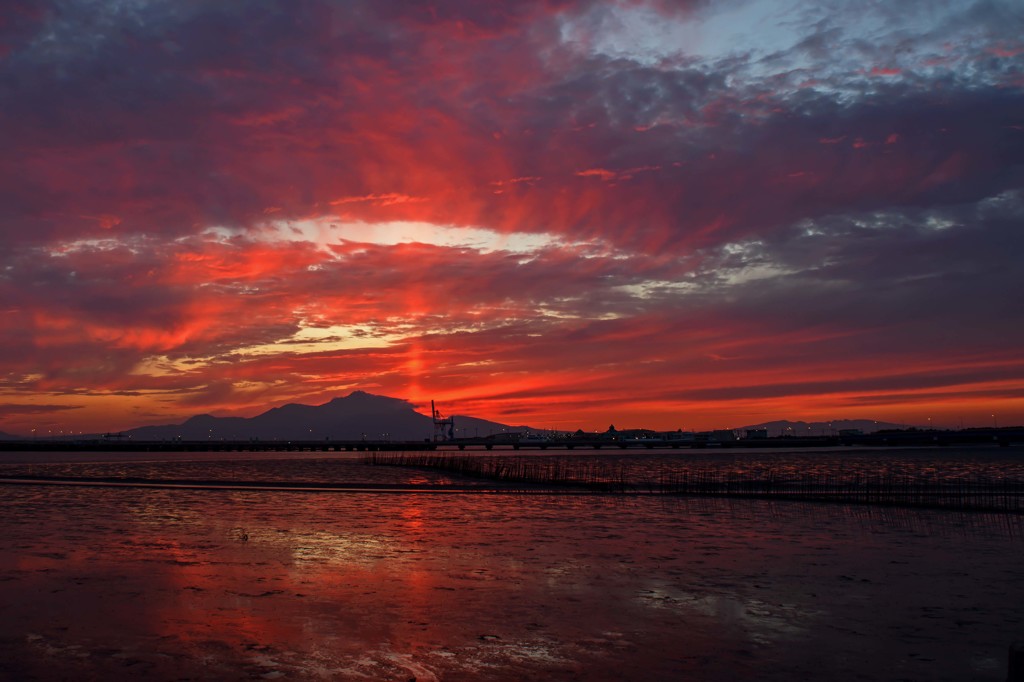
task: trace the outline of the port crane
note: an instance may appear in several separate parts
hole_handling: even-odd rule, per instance
[[[454,439],[454,417],[444,417],[439,410],[436,409],[433,399],[431,402],[432,418],[434,427],[433,441],[436,442]]]

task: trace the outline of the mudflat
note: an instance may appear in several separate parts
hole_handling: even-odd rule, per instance
[[[0,485],[0,679],[155,679],[524,680],[1005,680],[1007,646],[1024,636],[1024,573],[1021,517],[777,501],[562,495],[378,493],[108,488]]]

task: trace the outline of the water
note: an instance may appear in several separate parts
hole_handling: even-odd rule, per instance
[[[178,679],[517,680],[525,679],[764,680],[1005,680],[1007,645],[1022,635],[1024,521],[1019,516],[743,500],[551,495],[447,495],[155,489],[1,485],[0,495],[0,679]],[[409,482],[428,473],[361,465],[321,454],[208,454],[159,463],[148,456],[60,456],[65,462],[0,463],[3,472],[39,469],[81,475],[260,480],[309,480]],[[997,451],[942,455],[968,471],[1013,470],[1014,454]],[[766,453],[695,453],[696,461],[762,466]],[[900,466],[930,466],[921,452],[906,456]],[[616,455],[649,465],[662,454]],[[840,453],[866,463],[880,453]],[[423,479],[426,486],[448,486],[454,478]],[[797,469],[813,453],[793,453]]]
[[[312,486],[319,484],[406,485],[454,485],[455,479],[443,474],[362,465],[360,458],[350,453],[339,454],[270,452],[248,453],[163,453],[154,458],[154,453],[118,453],[0,453],[0,478],[13,475],[24,476],[116,479],[140,479],[169,482],[188,480],[202,482],[306,483]]]
[[[1024,452],[1019,448],[976,446],[931,448],[874,448],[667,450],[659,451],[638,450],[508,451],[446,451],[440,455],[560,464],[565,470],[588,471],[637,484],[713,470],[725,477],[794,480],[832,476],[848,478],[887,477],[926,482],[946,482],[987,480],[1024,481]],[[324,483],[395,482],[443,485],[455,483],[455,477],[434,472],[413,472],[360,466],[367,453],[273,452],[124,453],[4,452],[0,454],[0,476],[13,474],[50,476],[133,477],[160,480],[222,480],[270,482],[278,481]],[[393,453],[421,458],[432,453]],[[392,453],[381,454],[386,460]]]

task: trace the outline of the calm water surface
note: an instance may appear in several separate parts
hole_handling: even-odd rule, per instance
[[[0,529],[0,679],[252,679],[441,680],[1005,680],[1007,646],[1024,634],[1024,568],[1019,560],[1024,543],[1021,517],[766,501],[467,493],[454,495],[185,490],[2,485]],[[230,460],[217,454],[159,463],[145,457],[62,456],[72,462],[3,462],[0,471],[45,469],[66,474],[260,480],[346,480],[378,475],[405,481],[425,474],[316,456],[247,456]],[[1014,453],[907,455],[900,467],[965,467],[965,471],[1014,471]],[[778,465],[777,453],[699,454],[696,459],[726,466]],[[844,453],[844,465],[880,466],[879,451]],[[791,453],[789,463],[802,468],[815,453]]]
[[[436,454],[560,464],[565,469],[640,483],[705,471],[741,478],[801,479],[828,476],[876,478],[891,477],[931,482],[990,480],[1024,481],[1024,448],[975,447],[774,449],[649,450],[497,451],[449,451]],[[266,482],[279,481],[319,483],[409,482],[411,476],[419,483],[442,485],[453,483],[453,477],[435,472],[407,472],[388,467],[361,466],[365,453],[268,452],[206,453],[105,453],[16,452],[0,454],[0,474],[33,474],[49,476],[135,477],[159,480],[240,480]],[[418,458],[431,453],[404,453]]]

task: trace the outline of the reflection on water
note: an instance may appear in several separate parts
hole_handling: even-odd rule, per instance
[[[182,453],[183,458],[172,455],[162,460],[140,459],[141,455],[153,456],[149,453],[88,453],[88,457],[75,457],[76,453],[0,453],[0,476],[33,476],[166,481],[285,483],[305,483],[311,486],[327,484],[389,484],[435,486],[444,486],[453,484],[452,477],[436,472],[409,470],[402,471],[369,466],[352,457],[342,456],[326,456],[322,453]],[[49,461],[40,461],[30,456],[36,454],[48,456]],[[194,456],[218,454],[216,459]],[[56,461],[54,455],[64,455],[63,459]]]
[[[623,481],[635,485],[653,485],[703,473],[712,473],[721,479],[794,481],[832,478],[846,480],[892,479],[928,483],[941,483],[1007,480],[1024,482],[1024,460],[1019,449],[990,446],[903,448],[743,449],[663,451],[627,450],[580,450],[558,452],[448,453],[452,457],[466,456],[515,463],[528,463],[541,470],[555,469],[563,476],[585,480]],[[430,457],[430,453],[403,453],[412,459]],[[393,455],[385,453],[378,456],[385,461]]]
[[[471,680],[584,679],[722,680],[861,679],[1003,680],[1006,647],[1023,626],[1017,606],[1024,601],[1020,517],[737,500],[489,495],[396,495],[0,486],[0,679],[232,679]]]
[[[657,482],[687,474],[714,472],[723,478],[793,480],[824,478],[862,479],[887,478],[926,482],[1008,480],[1024,482],[1024,460],[1019,449],[988,446],[951,446],[904,448],[749,449],[648,451],[644,450],[505,451],[447,452],[442,455],[557,464],[567,471],[589,471],[638,484]],[[433,471],[396,469],[363,465],[364,453],[271,452],[189,453],[133,453],[1,452],[0,477],[6,474],[33,474],[43,476],[113,477],[167,480],[280,481],[318,483],[416,483],[432,485],[452,484],[453,477]],[[431,453],[403,453],[413,457],[428,457]],[[384,454],[385,459],[402,453]]]

